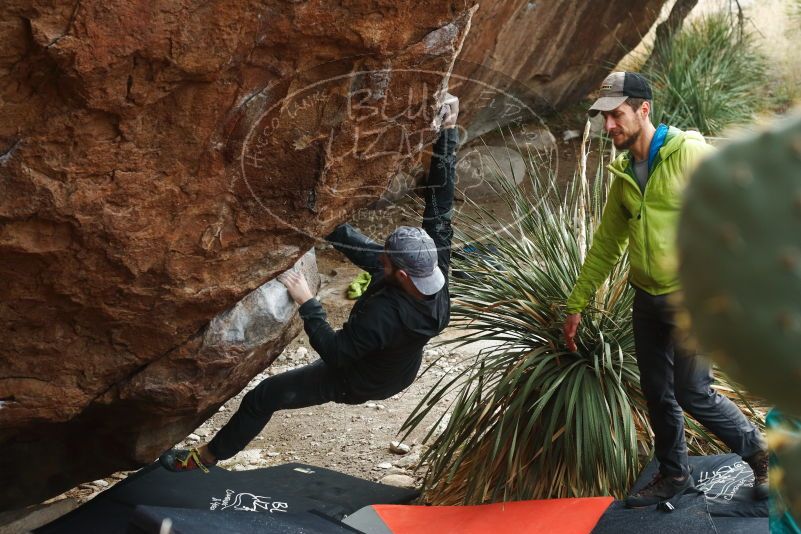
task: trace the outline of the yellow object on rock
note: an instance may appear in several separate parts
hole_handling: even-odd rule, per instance
[[[371,275],[367,272],[362,272],[349,284],[347,291],[347,298],[353,300],[358,299],[367,289],[371,281]]]

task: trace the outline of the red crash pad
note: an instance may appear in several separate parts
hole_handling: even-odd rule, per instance
[[[371,506],[393,534],[418,534],[422,532],[430,532],[438,534],[500,534],[504,533],[527,534],[590,534],[601,516],[613,501],[612,497],[536,500],[511,502],[472,506],[433,506],[377,505]]]

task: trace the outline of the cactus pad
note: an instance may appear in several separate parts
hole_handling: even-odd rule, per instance
[[[724,369],[754,392],[774,402],[788,413],[801,415],[801,118],[781,122],[773,129],[725,148],[699,166],[687,190],[679,228],[680,273],[686,305],[690,312],[693,332],[702,346]]]

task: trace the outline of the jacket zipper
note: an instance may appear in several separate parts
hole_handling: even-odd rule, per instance
[[[641,191],[638,183],[633,175],[633,169],[631,161],[631,155],[629,155],[629,162],[621,174],[626,177],[630,183],[642,197],[640,211],[637,218],[643,221],[644,240],[646,272],[649,278],[652,278],[650,256],[651,258],[650,243],[648,236],[647,219],[645,205],[645,198],[648,190],[648,186],[651,181],[651,177],[659,166],[664,162],[664,158],[657,156],[653,169],[650,170],[649,177],[644,189]]]
[[[648,235],[647,220],[645,205],[645,196],[647,192],[650,181],[650,173],[644,189],[641,192],[640,187],[632,173],[634,171],[630,160],[624,172],[631,181],[642,198],[640,208],[638,215],[638,219],[642,221],[644,235],[645,263],[646,273],[650,279],[651,277],[650,247]]]
[[[652,169],[651,169],[643,191],[641,191],[635,179],[631,173],[633,173],[631,161],[629,161],[626,174],[634,181],[637,191],[641,193],[642,199],[638,219],[642,220],[644,236],[645,260],[646,273],[649,278],[653,278],[651,267],[651,258],[650,241],[649,239],[646,206],[646,199],[648,188],[651,182],[651,177],[659,166],[664,162],[660,157]]]
[[[645,199],[650,181],[650,175],[646,183],[643,194],[643,200],[641,206],[642,221],[643,223],[646,260],[646,272],[649,278],[653,278],[651,271],[651,256],[649,236],[646,210]]]
[[[646,272],[649,278],[653,279],[651,268],[651,254],[647,220],[646,207],[646,199],[648,188],[651,182],[651,177],[655,172],[658,167],[662,164],[663,161],[660,157],[656,162],[653,168],[649,172],[648,180],[646,182],[645,187],[642,193],[641,213],[644,231],[644,240],[646,259]]]

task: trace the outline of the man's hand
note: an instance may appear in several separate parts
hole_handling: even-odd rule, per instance
[[[293,270],[288,270],[277,277],[278,281],[282,283],[287,289],[291,298],[298,304],[301,305],[314,297],[314,296],[310,290],[305,278],[299,273]]]
[[[459,110],[459,98],[449,93],[446,92],[442,108],[440,112],[443,117],[442,122],[442,129],[452,128],[456,126]]]
[[[563,332],[567,347],[572,352],[577,352],[577,347],[575,341],[577,330],[581,320],[581,313],[576,313],[567,315],[563,328]]]

